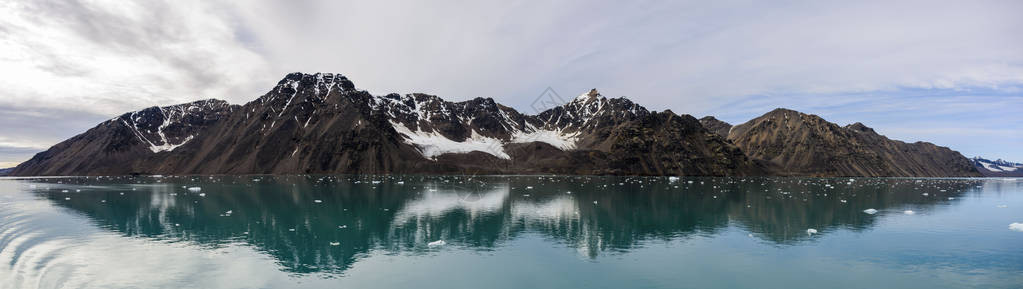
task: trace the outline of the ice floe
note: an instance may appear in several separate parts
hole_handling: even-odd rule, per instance
[[[1009,229],[1013,231],[1023,232],[1023,223],[1014,222],[1009,225]]]

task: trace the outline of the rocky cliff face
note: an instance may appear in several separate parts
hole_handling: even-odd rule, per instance
[[[860,123],[842,127],[816,116],[785,109],[776,109],[750,121],[732,127],[728,139],[743,150],[751,158],[765,161],[775,174],[817,176],[910,176],[921,177],[980,176],[972,163],[958,152],[926,142],[907,143],[889,139]]]
[[[326,73],[310,74],[293,73],[288,75],[266,94],[241,106],[210,100],[167,107],[155,107],[122,115],[50,148],[14,169],[13,175],[212,174],[379,173],[539,173],[651,175],[760,175],[764,170],[722,137],[706,130],[694,117],[669,112],[651,112],[627,99],[602,97],[595,89],[566,104],[532,115],[521,114],[486,97],[460,102],[448,102],[436,96],[420,94],[374,96],[359,90],[343,75]]]
[[[722,137],[727,138],[732,127],[732,125],[726,122],[717,119],[712,116],[706,116],[700,119],[701,126],[702,125],[710,131]]]

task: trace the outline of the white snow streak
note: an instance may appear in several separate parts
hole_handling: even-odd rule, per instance
[[[513,133],[511,142],[514,143],[542,142],[547,143],[564,151],[567,150],[575,149],[579,133],[565,134],[558,131],[548,130],[534,130],[536,131],[525,133],[527,132],[517,131]]]
[[[478,151],[490,154],[503,159],[510,159],[510,157],[505,151],[501,140],[480,135],[473,129],[471,137],[462,142],[458,142],[447,138],[440,134],[435,132],[412,131],[400,123],[391,121],[392,125],[397,132],[405,136],[406,143],[416,146],[424,156],[431,159],[445,153],[468,153],[474,151]]]

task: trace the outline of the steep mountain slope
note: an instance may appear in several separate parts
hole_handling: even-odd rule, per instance
[[[821,176],[907,176],[930,177],[957,176],[980,176],[972,163],[960,154],[947,148],[924,142],[906,143],[889,139],[860,123],[841,127],[816,116],[785,109],[776,109],[750,121],[732,127],[728,139],[741,148],[750,158],[766,160],[777,174]]]
[[[972,160],[978,171],[983,175],[989,177],[1023,177],[1023,163],[1018,163],[1006,161],[1000,159],[994,160],[990,160],[979,157],[974,157]]]
[[[104,122],[89,130],[56,145],[14,168],[10,175],[30,175],[121,174],[134,172],[159,165],[167,154],[193,142],[198,138],[203,138],[206,131],[227,117],[238,108],[220,100],[203,100],[195,102],[165,107],[151,107],[139,111],[127,113]]]
[[[288,75],[266,94],[249,103],[239,106],[213,100],[160,108],[156,107],[119,116],[55,146],[17,167],[12,173],[16,175],[191,174],[388,173],[560,173],[565,174],[692,175],[760,175],[764,171],[723,138],[707,131],[691,116],[667,112],[654,113],[624,98],[607,99],[594,90],[568,103],[534,115],[525,115],[485,97],[461,102],[449,102],[435,96],[420,94],[374,96],[359,90],[343,75],[326,73],[310,74],[293,73]]]
[[[732,125],[726,122],[719,120],[712,116],[706,116],[702,118],[701,117],[700,122],[702,126],[720,136],[727,138],[732,127]]]

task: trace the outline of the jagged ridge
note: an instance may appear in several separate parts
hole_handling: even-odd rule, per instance
[[[352,82],[339,74],[322,73],[312,74],[293,73],[288,75],[266,94],[241,106],[210,100],[169,107],[156,107],[122,115],[59,144],[18,166],[13,175],[173,174],[414,173],[522,173],[676,175],[760,175],[764,171],[723,138],[705,130],[694,117],[669,112],[651,112],[625,98],[606,98],[593,90],[566,104],[532,115],[521,114],[486,97],[460,102],[449,102],[433,95],[419,94],[374,96],[356,89]]]

